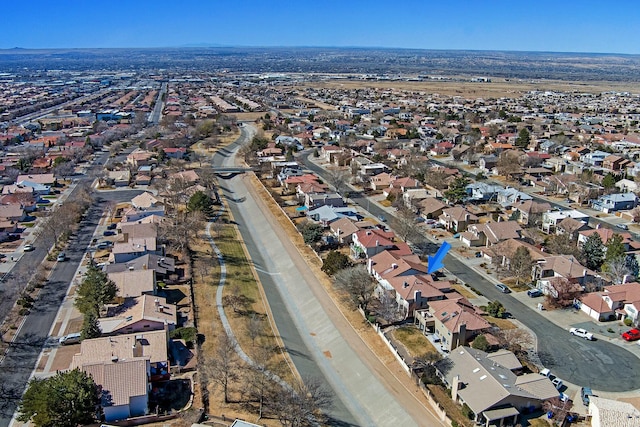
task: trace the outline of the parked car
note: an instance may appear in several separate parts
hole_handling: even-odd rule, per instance
[[[107,230],[103,232],[103,236],[112,236],[116,235],[115,231],[111,230]]]
[[[385,216],[383,215],[379,215],[378,218],[381,222],[385,222],[387,221]]]
[[[66,256],[65,252],[60,252],[57,257],[57,261],[60,262],[64,262],[66,260]]]
[[[622,334],[622,338],[627,341],[635,341],[640,339],[640,330],[636,328],[630,330],[625,332]]]
[[[548,377],[557,390],[561,390],[561,389],[563,386],[563,381],[559,378],[551,374]]]
[[[535,288],[537,289],[531,289],[527,291],[527,295],[532,298],[539,297],[543,295],[543,294],[542,290]]]
[[[511,291],[506,285],[499,283],[494,286],[501,292],[504,293],[510,293]]]
[[[107,227],[108,230],[113,230],[117,228],[117,223],[111,223],[113,224],[109,224]]]
[[[25,244],[23,248],[24,253],[25,252],[29,252],[34,250],[35,249],[33,245],[31,244]]]
[[[76,344],[80,342],[81,338],[81,333],[73,333],[64,336],[59,339],[59,343],[62,345],[67,345]]]
[[[582,387],[581,390],[581,398],[584,405],[584,406],[588,407],[589,406],[590,396],[595,396],[593,393],[592,389],[588,387]]]
[[[592,333],[587,331],[587,330],[580,328],[573,328],[573,327],[569,330],[572,335],[589,340],[593,340],[594,338]]]
[[[112,242],[107,241],[103,241],[99,243],[98,243],[96,247],[98,249],[106,249],[113,245]]]
[[[629,229],[628,225],[624,224],[616,224],[616,227],[622,230],[627,230]]]

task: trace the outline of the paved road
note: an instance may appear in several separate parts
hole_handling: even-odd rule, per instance
[[[160,120],[164,102],[163,98],[167,91],[168,84],[164,81],[161,85],[161,88],[158,94],[154,108],[148,118],[148,122],[151,124],[157,125]]]
[[[421,403],[416,400],[406,386],[411,384],[407,375],[405,382],[400,382],[375,356],[343,317],[292,244],[257,196],[243,183],[247,176],[237,176],[220,182],[222,193],[229,201],[230,208],[263,286],[280,335],[297,369],[302,376],[318,378],[327,387],[333,390],[336,397],[333,408],[329,413],[334,425],[375,425],[379,426],[412,425],[434,426],[441,425]],[[235,146],[229,150],[223,150],[214,160],[214,166],[232,166]],[[247,137],[249,131],[244,127],[242,136]]]
[[[70,283],[91,240],[107,202],[128,200],[143,191],[137,190],[125,190],[105,192],[98,194],[95,201],[87,212],[75,237],[70,242],[66,253],[69,260],[55,265],[48,282],[41,292],[30,314],[26,317],[15,341],[10,346],[0,365],[0,383],[7,389],[17,392],[21,395],[34,369],[41,350],[47,346],[57,345],[57,340],[47,337]],[[35,250],[25,254],[17,261],[13,271],[28,271],[41,263],[48,250],[36,240],[34,244]],[[8,426],[18,403],[18,399],[6,399],[2,396],[0,400],[0,427]],[[109,155],[104,153],[98,156],[89,174],[79,179],[80,181],[91,182]]]
[[[521,303],[511,296],[498,292],[493,283],[450,254],[446,259],[446,268],[451,273],[480,291],[490,300],[499,300],[513,316],[524,324],[537,335],[538,351],[542,363],[560,377],[572,383],[582,386],[588,386],[601,391],[627,391],[640,389],[640,375],[628,375],[636,371],[639,361],[635,355],[623,348],[605,341],[588,342],[572,336],[565,330],[548,320],[544,316]],[[358,192],[349,196],[355,203],[375,216],[385,215],[392,229],[395,220],[393,216],[375,204],[370,202]],[[327,180],[327,171],[312,162],[303,154],[300,158],[307,168]],[[438,247],[434,243],[428,252],[435,253]]]

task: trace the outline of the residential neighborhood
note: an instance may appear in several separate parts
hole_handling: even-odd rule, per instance
[[[280,75],[199,72],[187,77],[173,72],[79,73],[69,85],[48,86],[61,76],[52,70],[24,86],[13,75],[1,82],[0,163],[0,271],[15,278],[3,304],[3,342],[14,343],[36,315],[39,301],[59,274],[68,274],[58,292],[60,306],[38,352],[33,378],[44,380],[77,371],[101,390],[98,404],[101,422],[161,422],[188,415],[196,422],[216,417],[222,422],[263,414],[274,424],[292,410],[277,399],[302,376],[278,331],[277,316],[287,316],[287,325],[303,321],[286,288],[285,271],[269,271],[271,262],[294,259],[290,252],[268,253],[269,245],[254,244],[267,224],[305,259],[306,270],[351,323],[380,361],[385,354],[401,374],[393,379],[406,387],[417,385],[415,401],[434,408],[443,425],[515,425],[535,418],[560,424],[570,419],[594,426],[614,413],[637,420],[640,379],[621,372],[640,358],[640,243],[638,95],[622,91],[587,92],[521,89],[512,96],[486,97],[429,92],[376,84],[364,75]],[[17,87],[38,106],[60,99],[60,108],[40,115],[12,97]],[[598,364],[604,375],[589,372],[589,360],[607,355],[611,361]],[[257,397],[257,378],[267,376],[271,389]],[[249,200],[260,199],[261,214],[249,213]],[[269,307],[275,292],[286,295],[278,308]],[[270,291],[262,273],[280,278]],[[397,83],[423,82],[424,77],[404,76]],[[585,340],[569,331],[577,327],[593,338]],[[316,417],[330,410],[329,405],[310,409]],[[250,259],[253,250],[262,250],[261,259]],[[241,180],[247,191],[231,191]],[[584,401],[585,387],[596,393]]]

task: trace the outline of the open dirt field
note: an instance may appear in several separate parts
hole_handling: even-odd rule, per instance
[[[495,98],[504,97],[519,98],[524,93],[532,90],[569,91],[597,93],[605,91],[619,91],[640,92],[640,83],[600,82],[574,82],[547,80],[524,81],[520,80],[506,81],[502,78],[497,78],[488,83],[442,81],[425,81],[419,82],[397,81],[352,81],[340,80],[309,83],[301,86],[306,87],[336,89],[361,89],[368,88],[391,89],[423,92],[451,96],[461,96],[467,98]]]

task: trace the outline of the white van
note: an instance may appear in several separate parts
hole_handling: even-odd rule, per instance
[[[74,333],[63,336],[59,339],[59,343],[62,345],[67,345],[76,344],[80,342],[81,338],[81,333]]]

